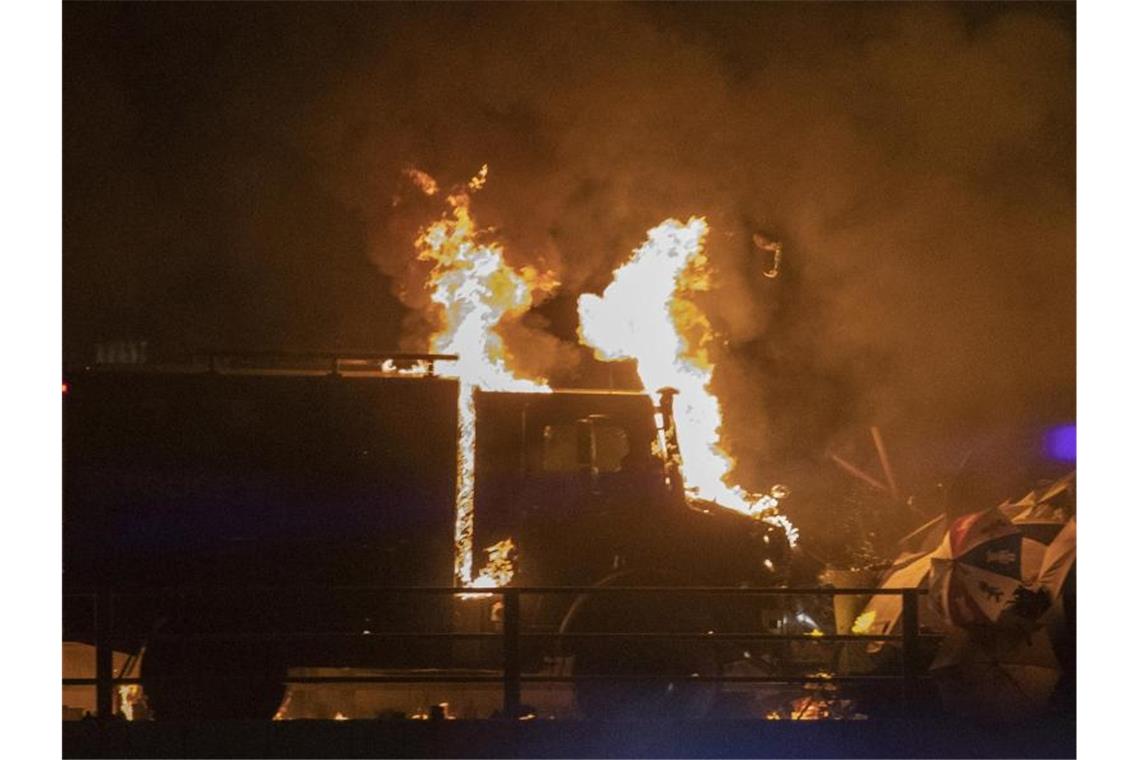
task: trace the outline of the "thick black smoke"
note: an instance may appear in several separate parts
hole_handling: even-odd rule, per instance
[[[868,424],[878,423],[897,449],[908,450],[915,479],[950,469],[983,436],[1073,417],[1075,376],[1075,10],[1064,4],[733,4],[724,5],[335,4],[68,4],[65,8],[65,354],[85,359],[94,341],[135,336],[175,349],[205,346],[381,349],[422,339],[429,327],[411,239],[443,209],[413,190],[402,170],[418,166],[446,185],[463,182],[486,161],[491,179],[472,204],[480,223],[497,228],[511,260],[555,270],[563,289],[512,328],[521,360],[561,384],[634,381],[629,369],[597,366],[574,344],[576,295],[598,289],[648,229],[668,216],[707,215],[713,230],[709,249],[719,280],[706,305],[724,340],[717,382],[727,413],[726,433],[747,486],[797,478],[833,446],[857,458]],[[763,277],[772,257],[751,243],[757,231],[784,244],[779,277]]]

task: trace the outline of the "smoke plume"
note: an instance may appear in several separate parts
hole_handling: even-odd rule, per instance
[[[140,333],[153,344],[321,348],[421,347],[431,327],[424,277],[412,244],[418,230],[439,216],[444,191],[489,164],[487,184],[473,199],[473,214],[503,242],[509,262],[555,273],[561,290],[504,331],[509,347],[526,369],[562,385],[635,382],[632,372],[597,364],[575,341],[576,296],[604,288],[613,270],[661,219],[706,215],[715,285],[702,302],[721,337],[715,383],[726,413],[726,438],[746,486],[762,488],[879,425],[899,449],[918,447],[920,475],[947,462],[934,440],[959,453],[972,432],[1073,417],[1075,378],[1075,10],[1062,4],[669,4],[375,4],[67,5],[65,11],[65,349],[79,355],[94,340]],[[425,196],[410,169],[435,177],[441,192]],[[773,254],[753,240],[782,243],[779,276],[771,277]]]

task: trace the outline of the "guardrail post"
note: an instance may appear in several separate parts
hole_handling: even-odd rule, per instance
[[[519,594],[517,589],[502,589],[503,606],[503,716],[508,719],[513,719],[519,716],[521,700],[521,665],[519,639],[520,623]]]
[[[95,668],[96,686],[95,715],[99,718],[111,718],[113,713],[113,651],[110,639],[112,628],[112,595],[106,591],[101,591],[96,595],[95,618]]]
[[[917,690],[919,671],[919,639],[918,592],[913,589],[903,591],[902,600],[902,621],[903,625],[902,660],[904,699],[908,707],[914,707],[917,703]]]

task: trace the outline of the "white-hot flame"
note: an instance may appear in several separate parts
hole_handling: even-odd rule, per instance
[[[515,546],[512,539],[508,538],[489,546],[485,551],[488,555],[488,559],[479,573],[467,586],[471,588],[496,588],[508,585],[513,578],[515,570]],[[488,594],[460,594],[461,599],[485,598]]]
[[[686,223],[670,218],[649,231],[647,239],[618,270],[602,295],[584,294],[578,301],[580,341],[593,348],[598,359],[605,361],[633,359],[647,393],[670,387],[679,391],[673,402],[676,429],[682,457],[681,471],[688,495],[780,525],[794,545],[797,533],[786,517],[777,514],[779,489],[770,494],[756,495],[727,481],[734,460],[722,448],[720,437],[722,414],[719,400],[710,390],[714,369],[708,350],[715,336],[707,317],[694,300],[692,294],[710,289],[708,261],[703,249],[709,228],[704,218],[693,217]]]
[[[474,389],[503,391],[530,392],[550,391],[545,381],[519,378],[510,367],[512,358],[497,330],[502,321],[525,313],[532,305],[537,294],[550,291],[558,284],[550,273],[542,273],[530,266],[515,268],[506,263],[501,244],[485,241],[470,212],[470,192],[483,188],[487,178],[486,165],[466,186],[447,197],[451,212],[422,231],[416,242],[419,259],[433,263],[427,286],[433,302],[439,306],[439,328],[431,337],[432,352],[459,355],[458,361],[437,362],[437,374],[459,379],[459,434],[455,535],[455,578],[464,587],[474,583],[473,560],[475,433]],[[505,584],[513,574],[497,569],[494,576]],[[429,186],[419,171],[417,184]]]
[[[128,685],[122,685],[118,687],[120,710],[125,720],[130,721],[136,720],[136,706],[142,701],[142,693],[141,686],[133,683]]]
[[[512,539],[508,538],[487,548],[488,559],[479,576],[472,581],[471,588],[493,588],[507,585],[513,577],[514,571],[514,556],[515,546]]]

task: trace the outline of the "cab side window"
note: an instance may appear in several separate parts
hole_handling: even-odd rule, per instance
[[[622,427],[603,421],[588,419],[566,424],[546,425],[543,432],[542,471],[547,472],[572,472],[588,470],[600,473],[621,471],[623,462],[630,450],[628,435]]]
[[[627,434],[623,428],[612,425],[594,426],[595,436],[595,461],[597,469],[601,472],[616,472],[622,469],[623,462],[630,451],[630,447]]]

